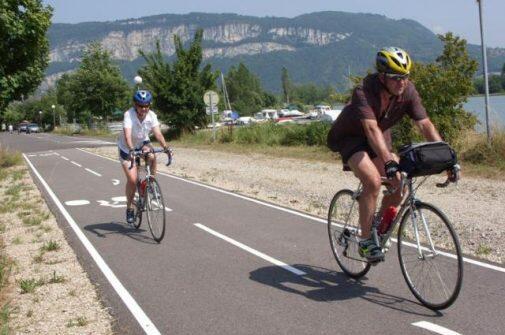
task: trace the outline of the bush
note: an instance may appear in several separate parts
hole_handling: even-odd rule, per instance
[[[487,143],[487,138],[485,134],[481,134],[475,135],[474,141],[467,148],[463,148],[460,156],[462,160],[475,164],[496,167],[501,170],[505,170],[505,131],[494,131],[490,144]]]
[[[20,165],[22,162],[22,157],[20,153],[16,152],[10,151],[1,147],[0,148],[0,167],[5,168],[11,167],[16,165]]]
[[[307,135],[305,127],[301,127],[296,125],[286,126],[288,127],[283,128],[283,133],[280,142],[281,145],[290,146],[301,145],[305,145],[307,142]]]

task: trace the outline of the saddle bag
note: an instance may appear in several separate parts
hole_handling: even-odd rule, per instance
[[[457,162],[457,157],[455,151],[445,142],[440,141],[438,142],[425,142],[406,145],[400,148],[399,152],[400,158],[400,170],[406,172],[409,177],[427,176],[428,175],[438,174],[453,167]]]

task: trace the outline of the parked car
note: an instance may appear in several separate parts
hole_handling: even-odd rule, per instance
[[[27,127],[29,123],[25,122],[23,122],[19,124],[17,128],[18,133],[25,132],[27,132]]]
[[[39,133],[41,131],[39,127],[36,123],[32,123],[27,125],[27,129],[29,133]]]

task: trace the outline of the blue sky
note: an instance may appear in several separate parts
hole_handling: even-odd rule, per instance
[[[162,0],[43,0],[44,4],[48,4],[55,8],[53,22],[64,23],[75,23],[89,21],[111,21],[166,13],[183,14],[191,12],[226,13],[234,13],[255,16],[271,16],[292,17],[307,13],[328,10],[382,14],[395,19],[406,18],[416,20],[436,33],[451,31],[475,44],[480,44],[480,37],[478,7],[476,0],[299,0],[258,0],[250,1],[212,0],[188,0],[184,1]],[[485,41],[488,47],[505,47],[505,0],[481,0],[483,4],[485,29]]]

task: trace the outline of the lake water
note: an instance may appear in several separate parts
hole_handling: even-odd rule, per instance
[[[490,126],[493,127],[497,126],[503,128],[505,127],[505,95],[501,95],[497,96],[490,96],[489,105],[489,114]],[[467,103],[464,104],[464,109],[476,115],[481,123],[477,125],[476,129],[479,131],[486,131],[485,120],[485,100],[484,96],[478,96],[469,98]]]

